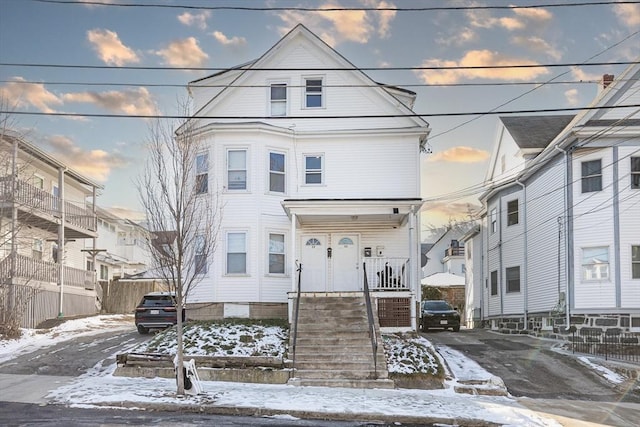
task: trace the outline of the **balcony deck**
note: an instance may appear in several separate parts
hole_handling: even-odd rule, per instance
[[[12,256],[10,255],[0,261],[0,277],[4,278],[21,279],[26,282],[34,284],[41,283],[58,284],[59,280],[60,268],[59,264],[38,260],[17,254],[15,256],[15,264],[12,269]],[[96,288],[96,274],[92,271],[82,270],[67,266],[63,266],[63,273],[64,285],[92,290]]]
[[[18,212],[18,221],[29,226],[36,227],[51,233],[57,233],[61,215],[61,207],[64,207],[65,217],[65,239],[79,239],[97,237],[96,222],[96,217],[92,211],[61,199],[22,180],[16,180],[16,194],[13,193],[13,183],[10,176],[0,177],[0,214],[11,218],[11,210],[15,206]]]

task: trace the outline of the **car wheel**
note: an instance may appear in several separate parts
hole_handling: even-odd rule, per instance
[[[460,326],[455,326],[454,328],[453,326],[453,331],[455,332],[459,332],[460,330]]]
[[[145,335],[143,334],[148,334],[149,330],[149,329],[141,325],[137,325],[137,329],[139,333]]]
[[[422,326],[422,332],[428,332],[429,328],[426,324],[423,323]]]

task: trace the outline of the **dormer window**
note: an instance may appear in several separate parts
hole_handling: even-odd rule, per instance
[[[278,83],[276,84],[271,84],[270,89],[270,116],[286,116],[287,112],[287,85],[283,83]]]
[[[315,77],[313,78],[305,78],[305,108],[319,108],[323,107],[323,82],[322,78]]]

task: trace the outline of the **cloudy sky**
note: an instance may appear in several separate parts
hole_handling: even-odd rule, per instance
[[[187,70],[183,68],[227,68],[259,57],[299,22],[304,24],[359,68],[376,68],[366,73],[377,81],[404,87],[418,93],[414,111],[425,115],[433,130],[429,142],[432,154],[423,156],[422,197],[428,200],[423,217],[423,230],[467,215],[478,199],[470,194],[482,187],[498,121],[497,115],[459,115],[465,113],[574,108],[588,105],[597,93],[597,82],[604,73],[619,75],[625,66],[610,64],[638,60],[640,53],[640,3],[624,1],[585,6],[594,0],[535,1],[391,0],[247,0],[243,1],[165,0],[84,0],[55,2],[48,0],[1,0],[0,5],[0,94],[19,129],[28,132],[30,140],[106,186],[98,203],[124,212],[140,210],[133,181],[140,172],[143,140],[148,136],[148,123],[142,118],[69,117],[51,116],[55,113],[134,115],[177,114],[179,101],[187,96],[185,83],[215,72]],[[441,69],[437,67],[518,65],[539,64],[538,68]],[[263,10],[206,9],[211,6],[241,6]],[[597,66],[567,66],[589,62],[605,63]],[[504,8],[510,6],[547,5],[543,7]],[[53,67],[44,65],[70,65],[83,67]],[[327,8],[347,8],[352,10],[331,11]],[[410,11],[406,8],[429,8]]]

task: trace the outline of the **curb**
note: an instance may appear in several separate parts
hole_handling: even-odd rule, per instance
[[[395,415],[382,416],[378,414],[366,413],[343,413],[288,410],[278,410],[266,408],[200,405],[196,404],[168,404],[146,403],[142,405],[138,402],[120,401],[122,402],[103,402],[95,405],[103,407],[114,407],[132,409],[141,408],[150,411],[160,411],[234,416],[257,417],[270,417],[280,415],[287,415],[301,419],[312,420],[343,421],[357,421],[377,423],[424,424],[461,425],[472,427],[498,427],[503,425],[482,420],[461,418],[443,418],[426,416],[422,417]]]

